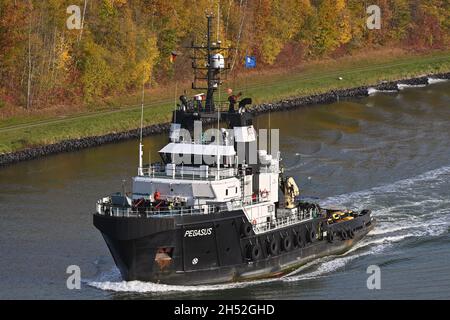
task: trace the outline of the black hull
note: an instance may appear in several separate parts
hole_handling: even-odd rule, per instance
[[[247,233],[243,231],[248,222],[242,210],[224,213],[201,215],[141,218],[112,217],[94,214],[94,225],[100,230],[123,277],[126,281],[137,280],[168,284],[191,285],[223,283],[281,276],[308,262],[321,257],[343,253],[364,237],[375,226],[369,212],[352,220],[327,226],[322,218],[313,219],[262,234]],[[334,235],[333,239],[322,237],[321,230]],[[255,246],[260,250],[259,254],[251,253]],[[274,250],[271,242],[275,242],[279,250]],[[352,236],[341,235],[343,230]],[[291,245],[285,240],[287,236]]]

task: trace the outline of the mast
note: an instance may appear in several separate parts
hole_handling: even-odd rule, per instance
[[[141,108],[141,112],[140,129],[139,156],[139,160],[138,175],[143,175],[143,145],[142,141],[143,137],[143,118],[144,102],[145,84],[145,80],[143,80],[142,89]]]
[[[207,75],[207,93],[205,107],[206,110],[212,112],[214,111],[214,102],[213,98],[214,90],[212,81],[213,77],[212,61],[211,44],[211,33],[212,19],[212,15],[208,15],[207,18],[207,64],[208,68]]]
[[[213,42],[213,27],[212,25],[214,16],[211,13],[206,16],[207,20],[207,25],[206,44],[198,45],[192,44],[190,48],[193,49],[192,61],[193,60],[192,66],[194,70],[194,81],[192,84],[192,89],[197,90],[207,90],[206,96],[205,107],[206,112],[211,113],[215,113],[214,93],[218,88],[221,82],[221,77],[227,73],[222,71],[230,69],[227,55],[224,56],[224,51],[230,50],[230,48],[221,47],[221,42],[217,38],[217,42]]]

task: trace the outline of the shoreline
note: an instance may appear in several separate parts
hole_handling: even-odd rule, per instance
[[[315,104],[327,104],[336,102],[341,99],[350,98],[366,97],[370,95],[370,90],[376,91],[397,92],[401,90],[398,85],[429,85],[429,78],[445,79],[450,80],[450,72],[445,73],[439,73],[399,80],[379,83],[374,85],[355,87],[354,88],[333,90],[320,94],[299,97],[295,98],[287,99],[272,103],[266,103],[254,106],[248,110],[256,116],[271,111],[280,111],[287,110]],[[121,132],[75,139],[64,140],[57,143],[31,148],[4,154],[0,154],[0,167],[24,161],[35,159],[54,154],[77,151],[83,149],[99,146],[105,144],[119,142],[138,138],[140,133],[140,128]],[[170,131],[170,123],[163,123],[148,126],[143,128],[143,136],[147,136],[159,134]]]

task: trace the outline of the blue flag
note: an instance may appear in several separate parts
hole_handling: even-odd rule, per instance
[[[255,68],[256,66],[256,57],[252,56],[246,56],[245,61],[245,67],[248,68]]]

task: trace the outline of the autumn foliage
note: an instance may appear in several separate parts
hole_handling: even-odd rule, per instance
[[[215,16],[214,33],[219,33],[222,42],[234,45],[230,59],[235,73],[242,68],[244,55],[249,54],[257,56],[258,68],[262,69],[275,64],[288,53],[290,60],[299,63],[312,58],[341,54],[348,54],[356,50],[389,45],[423,49],[448,47],[450,38],[450,4],[448,0],[375,0],[371,1],[347,0],[200,0],[193,1],[165,0],[0,0],[0,108],[6,104],[16,108],[44,108],[50,105],[69,105],[92,104],[105,97],[135,92],[145,83],[155,85],[189,76],[188,50],[182,49],[194,39],[201,43],[205,29],[205,12],[212,12]],[[84,13],[84,30],[70,30],[66,27],[67,7],[73,4],[78,5]],[[377,4],[382,10],[382,29],[369,31],[366,26],[366,5]],[[173,50],[183,53],[174,65],[169,58]]]

